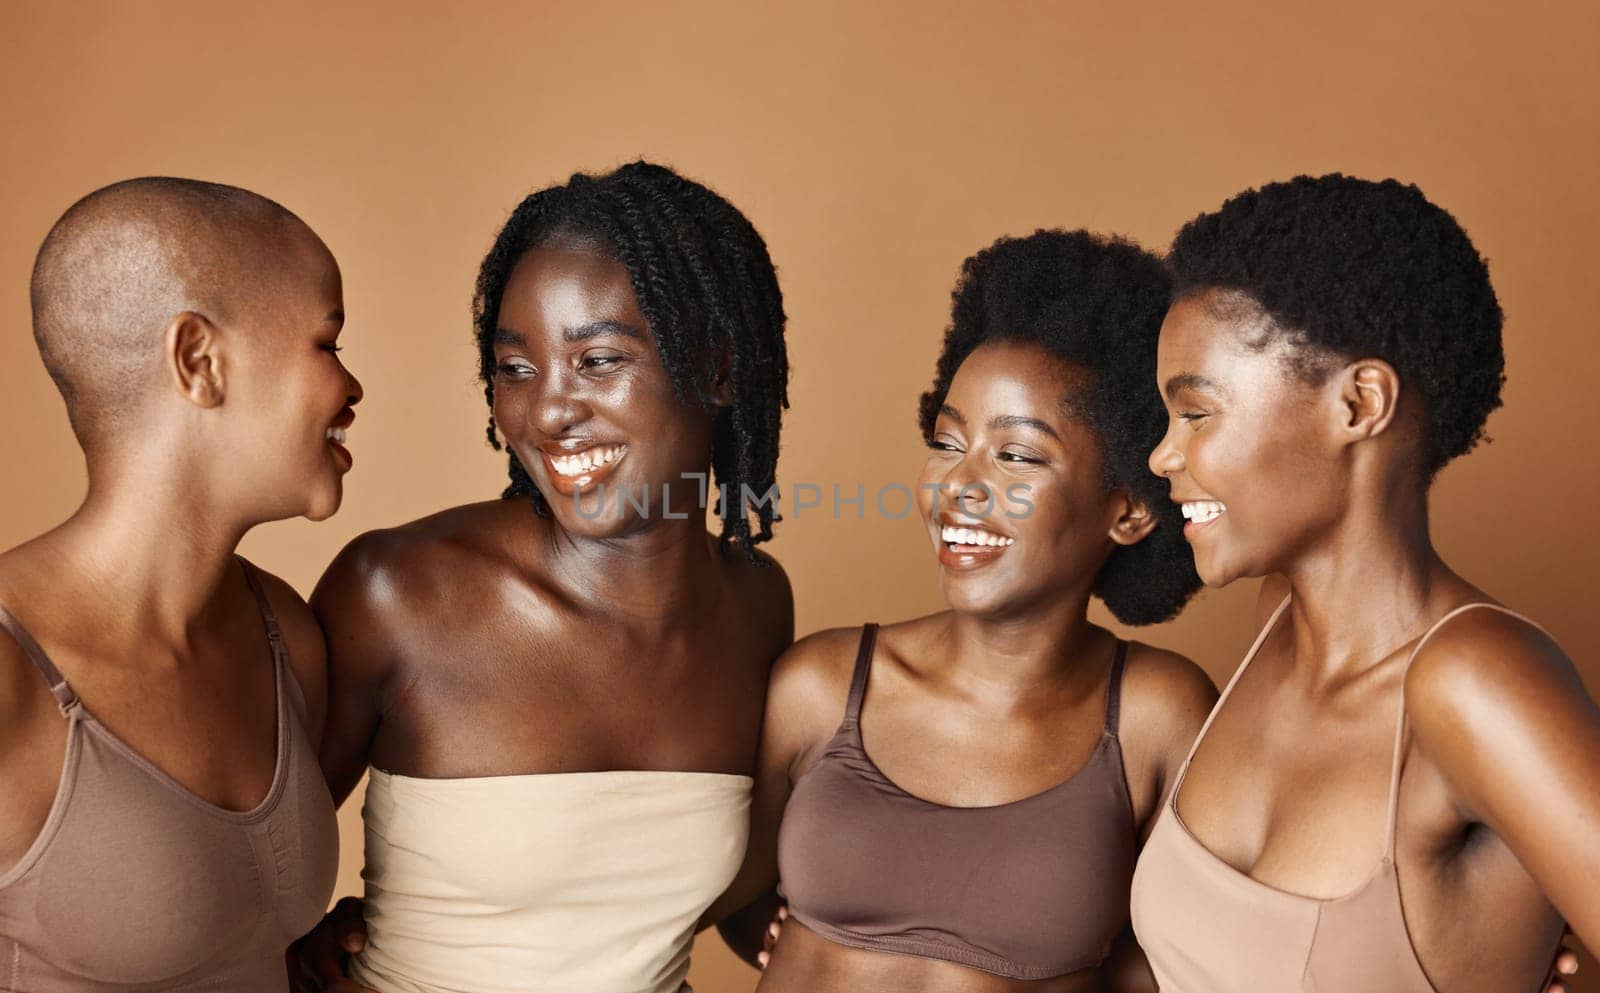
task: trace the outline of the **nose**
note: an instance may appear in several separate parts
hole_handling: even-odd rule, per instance
[[[953,465],[939,484],[939,498],[960,513],[978,517],[987,517],[994,509],[994,490],[983,476],[979,464],[982,460],[980,456],[970,451]]]
[[[1183,453],[1173,439],[1174,423],[1169,421],[1168,430],[1148,458],[1148,465],[1152,472],[1159,476],[1169,478],[1184,469]]]
[[[588,404],[562,377],[552,375],[545,378],[535,387],[537,391],[530,412],[532,426],[544,435],[552,437],[558,436],[591,417],[592,411]]]
[[[346,406],[352,407],[359,403],[364,397],[364,389],[360,381],[346,369],[347,388]]]

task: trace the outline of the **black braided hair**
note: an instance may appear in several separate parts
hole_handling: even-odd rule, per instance
[[[1025,238],[1003,238],[964,261],[953,295],[953,311],[931,388],[920,397],[919,424],[928,441],[958,368],[975,349],[988,342],[1018,342],[1036,345],[1089,373],[1091,388],[1074,410],[1100,437],[1107,488],[1123,488],[1153,513],[1158,523],[1152,532],[1133,546],[1116,546],[1096,576],[1093,589],[1120,622],[1135,625],[1157,623],[1174,617],[1202,584],[1184,535],[1180,508],[1170,500],[1166,482],[1151,472],[1146,459],[1166,431],[1167,416],[1156,386],[1157,341],[1169,298],[1169,281],[1160,259],[1128,241],[1082,231],[1040,230]]]
[[[534,192],[520,203],[496,237],[479,270],[473,306],[480,376],[491,412],[487,432],[490,445],[501,450],[493,417],[495,363],[493,345],[502,297],[513,269],[526,251],[565,236],[591,240],[625,267],[678,400],[717,411],[711,467],[727,499],[718,501],[722,544],[739,543],[756,562],[753,545],[771,539],[775,501],[761,499],[774,488],[782,411],[788,407],[784,309],[776,275],[763,239],[746,217],[715,192],[661,165],[638,160],[603,175],[575,174],[564,184]],[[503,498],[527,497],[541,516],[549,516],[549,505],[513,452]],[[719,372],[725,376],[733,401],[724,408],[711,405],[711,387]],[[749,517],[753,509],[758,525],[753,534]]]

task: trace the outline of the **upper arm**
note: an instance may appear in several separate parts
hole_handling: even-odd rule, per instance
[[[1124,678],[1123,719],[1120,733],[1126,773],[1141,840],[1146,837],[1195,739],[1219,697],[1210,677],[1196,663],[1176,653],[1135,643]]]
[[[305,703],[307,733],[314,747],[320,747],[327,706],[327,656],[323,632],[315,616],[297,591],[284,580],[257,567],[255,570],[282,634],[292,675],[299,687]]]
[[[309,605],[325,634],[327,655],[327,717],[318,756],[335,800],[342,803],[364,774],[382,713],[385,695],[396,660],[394,631],[386,616],[394,610],[397,592],[394,580],[397,539],[385,532],[374,532],[354,539],[329,566],[314,591]]]
[[[1406,713],[1418,749],[1441,773],[1466,817],[1487,825],[1503,840],[1586,944],[1600,948],[1600,713],[1568,659],[1550,638],[1523,622],[1482,609],[1453,620],[1418,653],[1405,677]]]
[[[794,782],[811,752],[827,741],[842,717],[849,680],[848,670],[841,675],[841,653],[849,654],[854,641],[851,632],[829,631],[809,636],[792,646],[776,661],[769,679],[750,818],[750,835],[744,862],[734,882],[705,916],[711,922],[752,902],[777,883],[777,830]]]

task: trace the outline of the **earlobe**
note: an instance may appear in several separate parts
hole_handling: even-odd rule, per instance
[[[207,408],[219,406],[223,401],[225,390],[218,329],[208,318],[196,312],[186,311],[176,316],[169,325],[164,338],[165,356],[176,387],[191,403]]]
[[[1128,546],[1136,544],[1150,534],[1156,526],[1157,519],[1150,509],[1130,495],[1124,495],[1122,511],[1108,533],[1112,541],[1119,545]]]
[[[1341,409],[1344,421],[1342,429],[1360,439],[1374,437],[1387,429],[1394,419],[1400,399],[1400,380],[1398,374],[1390,364],[1380,359],[1363,359],[1349,365],[1340,377]]]

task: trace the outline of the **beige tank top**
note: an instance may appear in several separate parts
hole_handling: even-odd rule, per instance
[[[697,920],[735,877],[745,851],[752,780],[747,776],[692,772],[618,771],[444,779],[406,777],[372,769],[363,810],[366,836],[365,889],[368,942],[352,962],[351,977],[383,993],[672,993],[682,989]]]
[[[33,993],[123,993],[158,990],[168,993],[284,993],[288,982],[283,955],[288,944],[319,922],[334,887],[338,838],[333,804],[303,727],[304,702],[289,668],[281,633],[249,564],[244,566],[265,622],[276,679],[277,743],[273,783],[254,810],[234,812],[201,799],[126,745],[91,715],[39,646],[2,606],[0,625],[15,639],[46,680],[68,724],[66,752],[52,808],[39,835],[20,861],[0,876],[0,990]]]
[[[1243,874],[1202,846],[1177,814],[1177,798],[1189,765],[1212,722],[1289,603],[1286,597],[1261,632],[1197,736],[1138,861],[1132,886],[1131,921],[1163,993],[1254,993],[1271,990],[1311,993],[1436,993],[1416,955],[1406,923],[1394,858],[1399,789],[1405,751],[1405,715],[1403,695],[1393,751],[1383,854],[1367,880],[1347,896],[1318,900],[1279,889]],[[1526,618],[1496,604],[1479,602],[1459,607],[1438,620],[1415,645],[1406,664],[1446,622],[1468,609],[1494,609],[1531,624]]]

